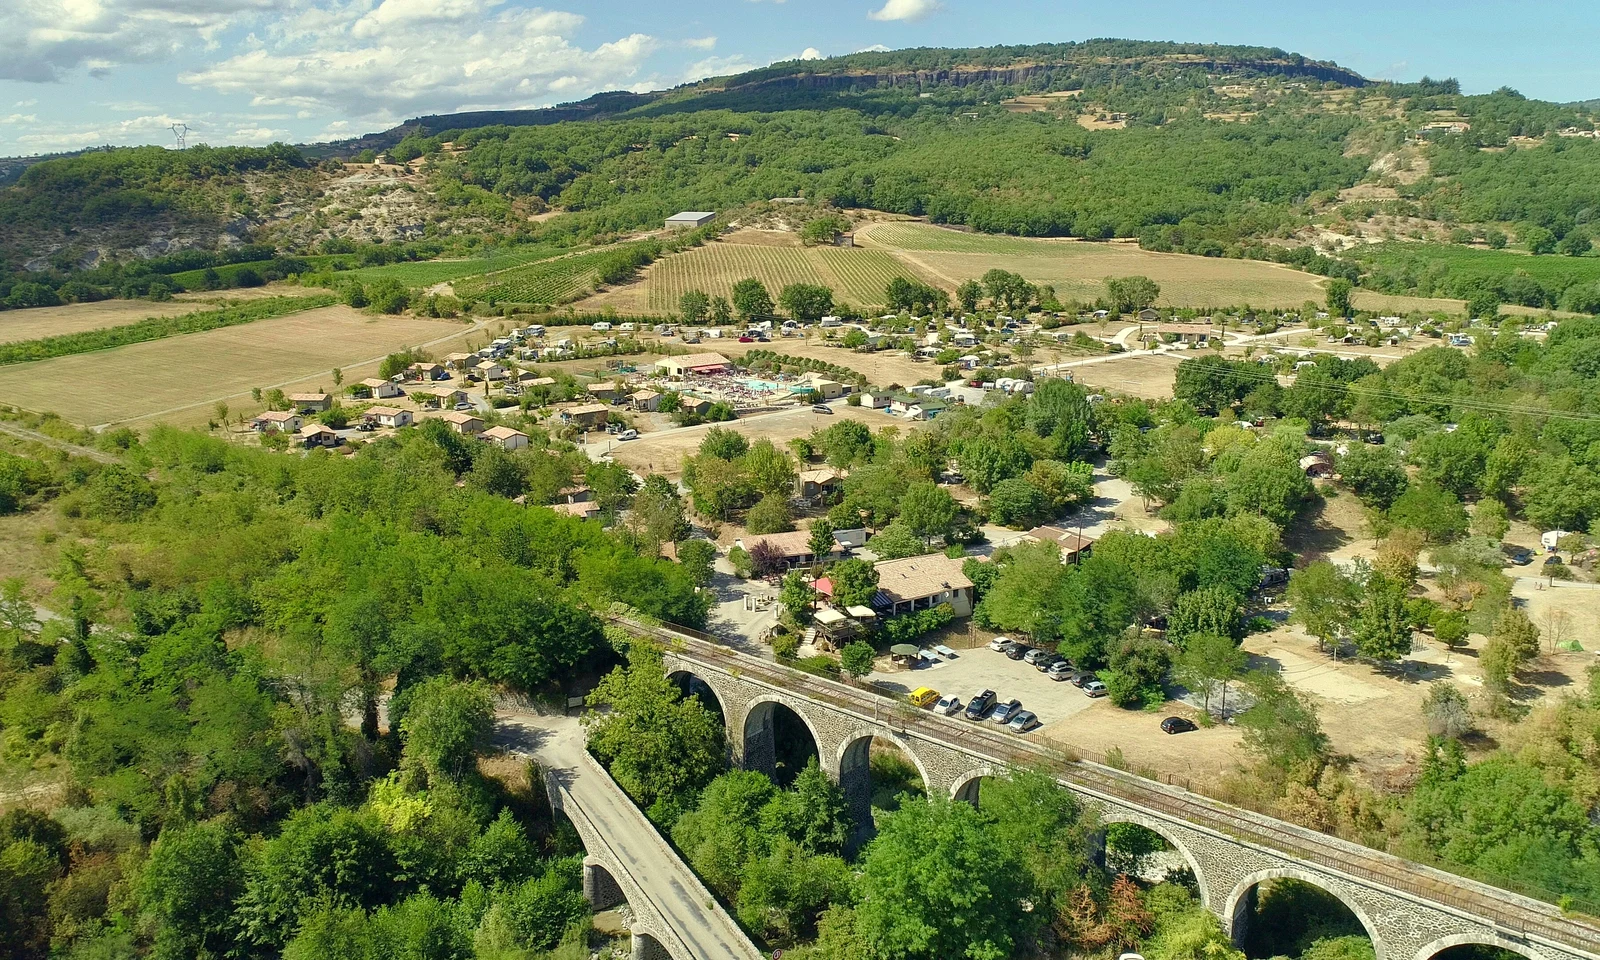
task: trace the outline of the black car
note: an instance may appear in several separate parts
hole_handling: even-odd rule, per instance
[[[1523,547],[1508,544],[1502,547],[1502,552],[1510,563],[1520,566],[1526,566],[1532,562],[1534,555],[1532,551]]]
[[[1042,673],[1048,672],[1055,664],[1064,662],[1064,658],[1056,654],[1049,654],[1037,659],[1034,664],[1037,670]]]
[[[1013,661],[1022,660],[1033,648],[1027,645],[1018,643],[1014,645],[1006,651],[1006,656]]]
[[[994,704],[998,695],[992,690],[985,689],[973,696],[966,707],[965,714],[969,720],[981,720]]]
[[[1163,719],[1160,724],[1161,730],[1165,733],[1171,735],[1194,731],[1198,729],[1197,725],[1191,721],[1181,717],[1174,716]]]

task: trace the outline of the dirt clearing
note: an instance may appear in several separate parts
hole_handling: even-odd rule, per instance
[[[808,407],[757,415],[735,421],[643,434],[638,440],[612,444],[610,453],[616,461],[641,474],[655,472],[675,480],[681,477],[683,456],[694,454],[706,433],[713,427],[731,429],[751,439],[766,438],[781,447],[792,439],[809,435],[815,429],[823,429],[843,419],[853,419],[867,424],[874,430],[896,425],[904,430],[919,428],[921,423],[904,421],[879,411],[847,406],[842,403],[835,405],[833,415],[818,414]]]

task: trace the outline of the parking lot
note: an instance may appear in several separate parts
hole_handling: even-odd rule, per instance
[[[1014,697],[1022,701],[1023,708],[1036,713],[1043,727],[1027,735],[1037,736],[1055,724],[1101,703],[1100,709],[1112,709],[1107,701],[1092,699],[1066,680],[1056,681],[1019,660],[1015,661],[985,647],[959,651],[954,660],[942,660],[917,669],[889,668],[889,658],[881,658],[870,680],[884,689],[906,693],[923,686],[960,697],[964,704],[975,694],[984,689],[994,689],[1002,703]]]

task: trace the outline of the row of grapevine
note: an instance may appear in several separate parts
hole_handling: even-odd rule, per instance
[[[656,310],[674,310],[682,294],[692,289],[727,297],[736,281],[750,276],[762,281],[774,296],[790,283],[811,283],[830,287],[838,299],[857,305],[882,302],[887,282],[898,276],[915,277],[911,271],[885,251],[822,247],[816,248],[772,247],[732,244],[714,244],[666,258],[654,268],[649,279],[648,306]]]
[[[543,260],[470,278],[455,285],[457,295],[507,303],[534,303],[557,304],[572,301],[591,291],[601,282],[614,282],[631,274],[634,269],[649,262],[654,255],[655,246],[647,242],[624,245]]]

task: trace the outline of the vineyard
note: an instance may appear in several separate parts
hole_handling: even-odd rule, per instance
[[[578,299],[604,283],[621,281],[631,277],[636,268],[650,262],[659,248],[648,242],[625,244],[573,255],[537,261],[480,275],[455,285],[457,296],[487,299],[492,302],[527,304],[562,304]]]
[[[681,295],[693,289],[715,295],[729,296],[734,283],[749,276],[762,280],[774,298],[785,285],[798,282],[820,284],[833,289],[836,300],[856,305],[882,304],[887,283],[896,277],[921,279],[915,272],[885,251],[828,247],[784,247],[714,243],[666,258],[653,267],[647,280],[649,310],[675,310]]]
[[[1025,256],[1037,256],[1046,251],[1059,255],[1068,255],[1085,244],[1071,244],[1008,236],[964,232],[920,223],[888,223],[872,225],[858,235],[877,246],[915,251]]]

